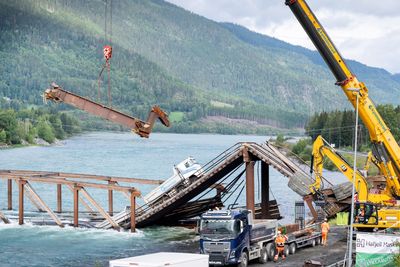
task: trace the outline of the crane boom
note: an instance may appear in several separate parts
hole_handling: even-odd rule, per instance
[[[45,90],[44,97],[47,100],[51,100],[57,102],[63,102],[85,111],[92,114],[117,123],[129,128],[140,136],[148,138],[151,132],[156,119],[158,118],[167,128],[170,124],[167,114],[157,106],[154,106],[150,112],[146,122],[123,113],[95,102],[88,99],[67,91],[63,89],[55,83],[52,83],[51,88]]]
[[[345,94],[355,109],[358,98],[359,102],[358,108],[361,119],[368,130],[372,144],[374,157],[378,160],[380,170],[386,178],[388,188],[396,198],[400,198],[400,185],[399,181],[400,173],[400,148],[392,134],[377,110],[374,104],[368,95],[368,90],[364,83],[360,82],[357,78],[351,71],[335,46],[332,42],[325,30],[309,7],[305,0],[286,0],[284,4],[288,5],[316,47],[337,80],[336,85],[340,85]]]

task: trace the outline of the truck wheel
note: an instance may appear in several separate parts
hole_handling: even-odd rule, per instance
[[[291,254],[295,254],[296,252],[297,247],[296,246],[296,242],[295,244],[294,242],[290,244],[289,247],[289,253]]]
[[[284,252],[283,252],[286,257],[289,255],[289,247],[287,246],[284,247]]]
[[[177,189],[177,193],[179,193],[185,189],[186,187],[182,184],[178,186]]]
[[[242,252],[240,259],[240,264],[239,262],[238,267],[247,267],[248,265],[248,257],[246,252],[244,252],[246,251]]]
[[[188,182],[190,184],[197,180],[198,177],[194,175],[193,175],[189,177]]]
[[[265,248],[267,252],[268,258],[271,262],[272,261],[274,260],[275,252],[275,247],[273,243],[268,243]]]
[[[322,244],[321,243],[321,237],[317,237],[316,240],[316,245]]]
[[[260,258],[258,259],[259,263],[263,264],[266,263],[267,263],[268,259],[268,253],[266,247],[263,247],[260,252]]]
[[[164,195],[162,198],[162,203],[164,203],[170,199],[171,198],[167,195]]]
[[[311,246],[314,247],[315,247],[316,243],[316,239],[312,239],[311,242]]]

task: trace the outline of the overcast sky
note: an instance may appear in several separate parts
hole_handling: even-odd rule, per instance
[[[364,0],[339,0],[335,1],[321,0],[308,0],[309,5],[316,15],[341,53],[344,57],[357,60],[370,66],[382,67],[393,73],[400,73],[400,0],[382,0],[378,1]],[[288,7],[284,5],[284,0],[166,0],[200,15],[219,22],[232,22],[246,27],[254,31],[278,38],[287,42],[316,50],[313,45]]]

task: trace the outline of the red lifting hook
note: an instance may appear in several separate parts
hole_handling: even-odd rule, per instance
[[[108,45],[106,45],[103,47],[103,51],[104,57],[107,63],[109,60],[110,58],[111,60],[112,54],[112,47]]]

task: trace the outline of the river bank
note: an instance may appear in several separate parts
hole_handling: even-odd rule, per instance
[[[46,142],[44,139],[39,138],[35,138],[33,141],[33,143],[29,143],[24,140],[20,143],[22,144],[16,144],[12,145],[2,144],[0,145],[0,149],[7,149],[20,148],[32,146],[60,146],[65,144],[66,140],[67,139],[61,140],[55,139],[53,143]]]

